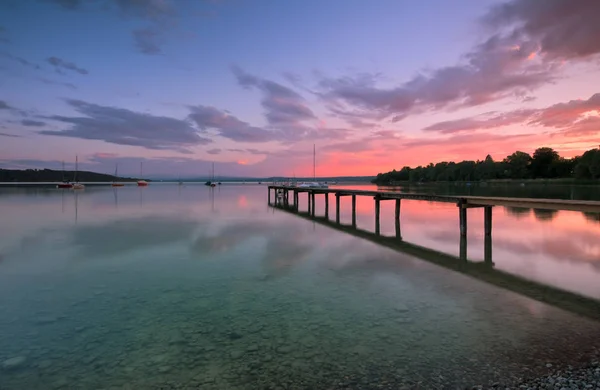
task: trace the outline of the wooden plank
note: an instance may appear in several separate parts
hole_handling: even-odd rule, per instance
[[[565,210],[600,213],[600,201],[590,201],[528,198],[492,197],[470,196],[446,196],[442,195],[380,191],[325,189],[303,189],[295,187],[273,186],[269,186],[269,188],[278,189],[293,189],[299,192],[332,193],[338,196],[378,196],[382,200],[402,199],[411,200],[420,200],[434,202],[457,203],[464,199],[463,207],[468,207],[503,206],[555,210]]]

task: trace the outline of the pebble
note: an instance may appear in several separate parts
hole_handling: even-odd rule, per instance
[[[2,364],[2,368],[6,370],[14,370],[20,368],[24,365],[26,361],[26,357],[22,356],[17,356],[19,357],[15,357],[5,360]]]

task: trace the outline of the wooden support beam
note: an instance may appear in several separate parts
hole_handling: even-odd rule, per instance
[[[356,227],[356,196],[354,193],[352,196],[352,225],[355,229]]]
[[[268,204],[271,204],[271,187],[268,187]]]
[[[395,226],[396,238],[401,239],[400,220],[400,215],[401,199],[396,199],[395,206]]]
[[[467,236],[465,235],[461,235],[460,238],[459,259],[466,261],[467,259]]]
[[[375,233],[376,235],[380,235],[380,199],[377,195],[375,198]]]
[[[307,192],[308,207],[307,212],[310,213],[311,209],[311,193],[309,192]]]
[[[463,207],[462,206],[462,202],[459,202],[459,221],[460,233],[461,237],[466,236],[467,232],[467,209]]]
[[[490,266],[494,266],[494,264],[492,258],[492,236],[490,235],[485,235],[484,240],[484,262]]]
[[[329,212],[329,193],[326,193],[324,194],[325,198],[325,217],[328,218]]]
[[[485,236],[491,236],[492,230],[492,206],[486,206],[484,209],[484,232]]]
[[[315,214],[315,207],[316,209],[315,200],[315,192],[311,192],[311,215],[314,216]]]
[[[339,194],[336,193],[336,223],[340,224],[340,198]]]

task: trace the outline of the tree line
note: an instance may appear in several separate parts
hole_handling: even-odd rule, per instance
[[[75,173],[74,171],[62,171],[46,169],[9,170],[5,169],[0,169],[0,182],[59,182],[65,180],[73,180]],[[134,181],[137,179],[125,178],[118,178],[112,175],[98,173],[86,171],[79,171],[77,174],[77,180],[84,182],[109,182],[114,180],[123,181]]]
[[[600,148],[586,151],[583,155],[570,158],[563,158],[553,149],[549,147],[537,148],[532,155],[518,150],[501,161],[496,161],[488,154],[484,160],[455,162],[441,162],[413,168],[406,166],[398,171],[394,170],[386,173],[379,173],[372,182],[376,184],[387,185],[397,182],[474,181],[506,179],[551,179],[562,178],[585,179],[589,180],[600,179]]]

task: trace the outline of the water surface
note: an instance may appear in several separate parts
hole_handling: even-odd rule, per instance
[[[0,361],[22,357],[19,365],[0,370],[0,389],[97,388],[176,388],[193,385],[208,389],[315,388],[449,388],[497,382],[506,383],[512,378],[544,372],[548,363],[557,365],[583,358],[600,331],[597,323],[269,207],[265,186],[222,186],[212,190],[202,186],[155,185],[145,188],[91,188],[78,192],[49,189],[0,189],[0,353]],[[599,298],[598,223],[563,211],[541,220],[533,212],[516,214],[498,209],[494,215],[494,261],[497,267]],[[449,205],[402,201],[402,237],[439,250],[458,252],[457,209]],[[483,258],[481,210],[469,210],[469,256]],[[373,228],[372,199],[359,200],[358,225]],[[389,218],[382,218],[382,233],[393,235],[393,204],[383,203]],[[544,249],[561,238],[569,241],[574,250]],[[342,207],[341,220],[350,221],[350,207]]]

